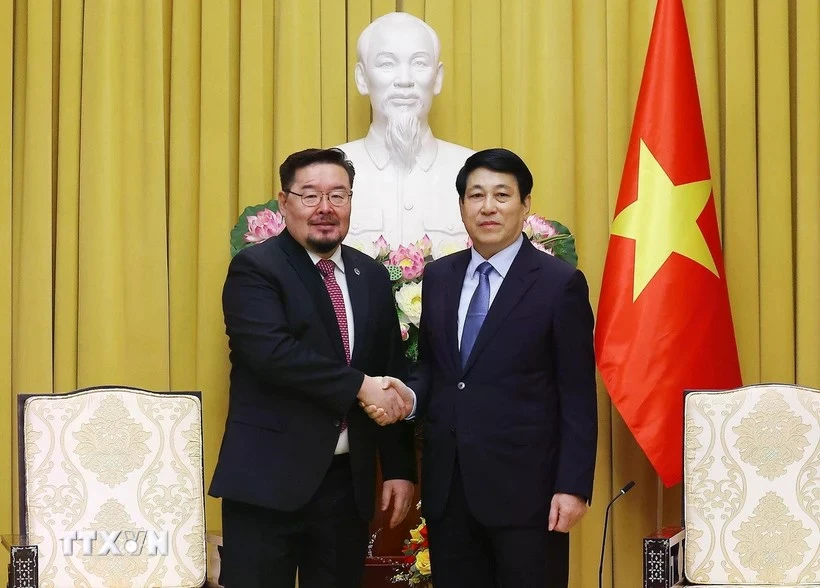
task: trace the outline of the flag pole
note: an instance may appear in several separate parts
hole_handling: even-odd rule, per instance
[[[657,497],[656,502],[657,506],[656,515],[656,524],[655,528],[659,530],[663,527],[663,505],[664,487],[660,476],[656,476],[657,480]]]

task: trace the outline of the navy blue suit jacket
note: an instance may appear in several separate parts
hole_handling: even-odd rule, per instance
[[[292,511],[304,506],[317,490],[333,458],[342,417],[347,417],[350,455],[357,506],[362,518],[369,519],[374,511],[376,459],[378,450],[384,479],[416,479],[412,427],[403,422],[380,429],[364,412],[355,400],[365,375],[407,375],[399,326],[389,279],[385,268],[361,252],[342,245],[345,274],[353,312],[355,336],[351,365],[346,365],[342,340],[334,310],[321,276],[303,247],[286,231],[279,236],[242,251],[231,261],[223,292],[223,307],[231,361],[229,410],[221,449],[209,493],[214,496],[282,511]]]
[[[423,285],[419,364],[408,383],[417,395],[417,417],[424,419],[424,448],[422,466],[422,502],[424,515],[434,521],[444,513],[457,453],[465,495],[472,514],[487,526],[547,525],[551,497],[557,492],[575,494],[591,500],[597,441],[597,409],[593,336],[593,318],[584,274],[565,262],[539,251],[525,239],[491,306],[464,369],[459,354],[457,315],[462,285],[471,254],[469,249],[440,259],[426,266]]]

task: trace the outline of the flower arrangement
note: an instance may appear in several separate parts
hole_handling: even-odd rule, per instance
[[[400,245],[395,249],[382,237],[372,243],[350,243],[355,247],[372,257],[387,268],[391,282],[407,358],[416,362],[418,355],[418,337],[421,314],[421,297],[424,268],[430,261],[472,246],[469,239],[463,242],[450,240],[435,244],[426,236],[411,245]],[[266,203],[248,207],[241,214],[230,235],[231,256],[235,255],[242,249],[262,242],[281,233],[285,226],[285,220],[278,210],[278,201],[274,199]],[[560,223],[532,214],[526,218],[521,230],[536,248],[576,266],[578,261],[574,238],[569,229]]]
[[[575,240],[569,229],[555,220],[549,220],[535,214],[531,214],[525,220],[522,230],[536,248],[548,254],[559,258],[577,267],[578,259],[575,244]]]
[[[374,243],[376,260],[385,265],[391,282],[400,325],[402,339],[405,343],[406,356],[412,361],[416,361],[418,354],[418,331],[421,315],[421,297],[424,266],[432,260],[432,243],[426,235],[424,238],[408,246],[400,246],[394,251],[382,236]]]
[[[269,238],[279,235],[285,227],[284,217],[278,210],[278,200],[275,198],[265,203],[247,207],[240,215],[238,220],[230,234],[230,252],[232,257],[245,248],[263,242]]]
[[[405,539],[403,552],[407,568],[393,576],[392,583],[404,582],[411,586],[422,588],[432,588],[431,577],[431,569],[428,538],[427,537],[427,526],[423,516],[419,525],[410,531],[410,539]],[[419,503],[416,508],[421,508]]]

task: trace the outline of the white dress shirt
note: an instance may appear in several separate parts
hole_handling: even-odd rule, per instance
[[[344,264],[341,253],[341,247],[337,247],[336,251],[328,258],[335,263],[334,275],[343,295],[347,321],[350,353],[352,358],[354,346],[354,324],[352,308],[346,280]],[[335,451],[335,455],[349,452],[348,430],[346,429],[340,433]],[[313,252],[306,250],[313,264],[316,265],[322,258]]]

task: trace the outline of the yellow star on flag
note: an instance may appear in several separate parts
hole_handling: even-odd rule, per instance
[[[642,139],[640,144],[637,200],[621,211],[612,224],[612,234],[635,240],[635,252],[633,292],[634,302],[672,253],[678,253],[700,264],[717,276],[719,275],[712,255],[697,221],[709,198],[711,191],[710,179],[675,186]]]

